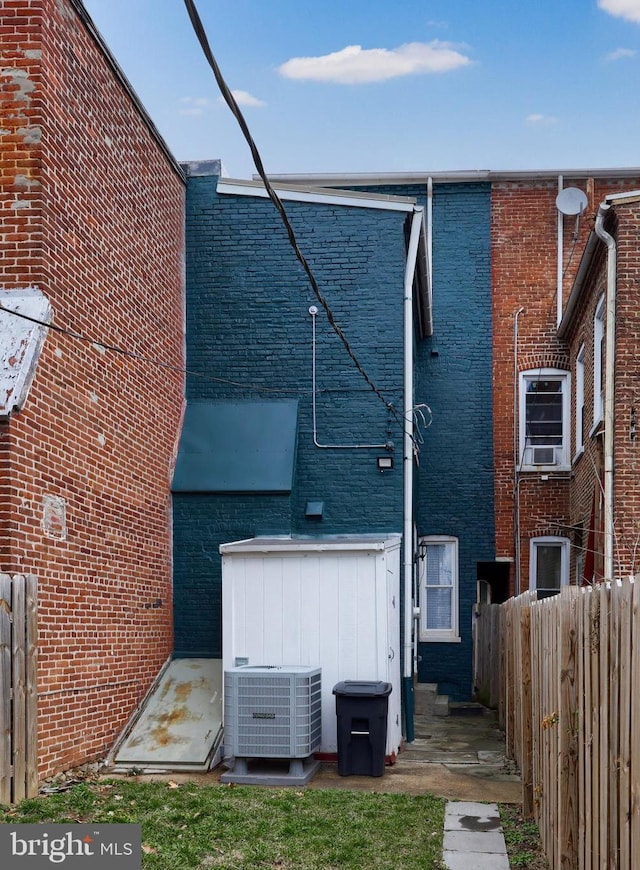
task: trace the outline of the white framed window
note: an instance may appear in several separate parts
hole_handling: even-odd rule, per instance
[[[569,466],[570,440],[570,375],[567,371],[548,368],[541,368],[520,373],[520,417],[519,421],[521,470],[567,470]]]
[[[450,536],[426,536],[419,540],[420,567],[420,640],[425,641],[459,641],[458,606],[459,587],[458,568],[458,539]]]
[[[593,430],[602,421],[603,415],[604,371],[604,349],[605,317],[605,298],[604,293],[600,298],[596,307],[594,318],[593,337],[594,342],[593,359],[594,368],[593,375]]]
[[[575,459],[584,451],[584,419],[585,415],[584,402],[584,368],[585,348],[582,344],[578,352],[576,360],[575,389]]]
[[[561,587],[569,583],[569,539],[557,536],[541,536],[530,540],[530,560],[529,589],[538,591],[538,597],[548,596],[556,594],[560,591]]]

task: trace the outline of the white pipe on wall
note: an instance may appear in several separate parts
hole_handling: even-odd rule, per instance
[[[595,233],[607,246],[606,324],[605,343],[604,452],[604,492],[605,514],[604,567],[604,580],[614,580],[614,529],[613,510],[614,506],[613,485],[614,421],[615,349],[616,314],[616,291],[617,254],[615,239],[604,228],[604,219],[611,205],[605,202],[600,205],[595,222]]]
[[[558,207],[557,212],[557,301],[556,305],[557,311],[557,321],[556,325],[559,325],[562,319],[563,307],[563,243],[564,215]],[[563,175],[558,175],[558,194],[563,190]]]
[[[404,434],[403,458],[404,502],[403,529],[404,551],[403,577],[404,601],[403,677],[408,678],[412,677],[413,581],[413,409],[414,404],[413,389],[413,352],[414,336],[413,313],[413,285],[420,237],[424,219],[424,209],[416,206],[413,214],[404,277],[404,407],[403,412]]]
[[[514,550],[515,568],[514,577],[515,595],[519,596],[521,589],[521,569],[520,560],[521,556],[520,537],[520,470],[522,462],[520,454],[519,425],[519,377],[518,354],[518,322],[520,315],[525,312],[525,308],[521,307],[514,313],[514,344],[513,375],[514,379],[513,390],[513,435],[514,467]]]

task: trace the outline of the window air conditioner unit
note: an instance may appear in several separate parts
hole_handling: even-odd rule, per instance
[[[556,464],[556,451],[555,447],[532,447],[532,465],[542,465],[547,466]]]
[[[270,758],[293,759],[306,758],[320,748],[321,738],[321,669],[303,666],[282,667],[249,665],[229,669],[224,676],[224,700],[225,754],[240,758]]]

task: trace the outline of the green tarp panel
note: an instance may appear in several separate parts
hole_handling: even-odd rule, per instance
[[[296,446],[298,401],[293,400],[263,401],[218,401],[189,403],[186,411],[172,488],[174,492],[289,492],[292,488]]]

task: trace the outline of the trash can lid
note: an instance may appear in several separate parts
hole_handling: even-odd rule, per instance
[[[381,681],[369,681],[348,680],[337,683],[333,688],[333,694],[337,696],[360,697],[367,697],[388,696],[392,690],[392,686],[390,683]]]

